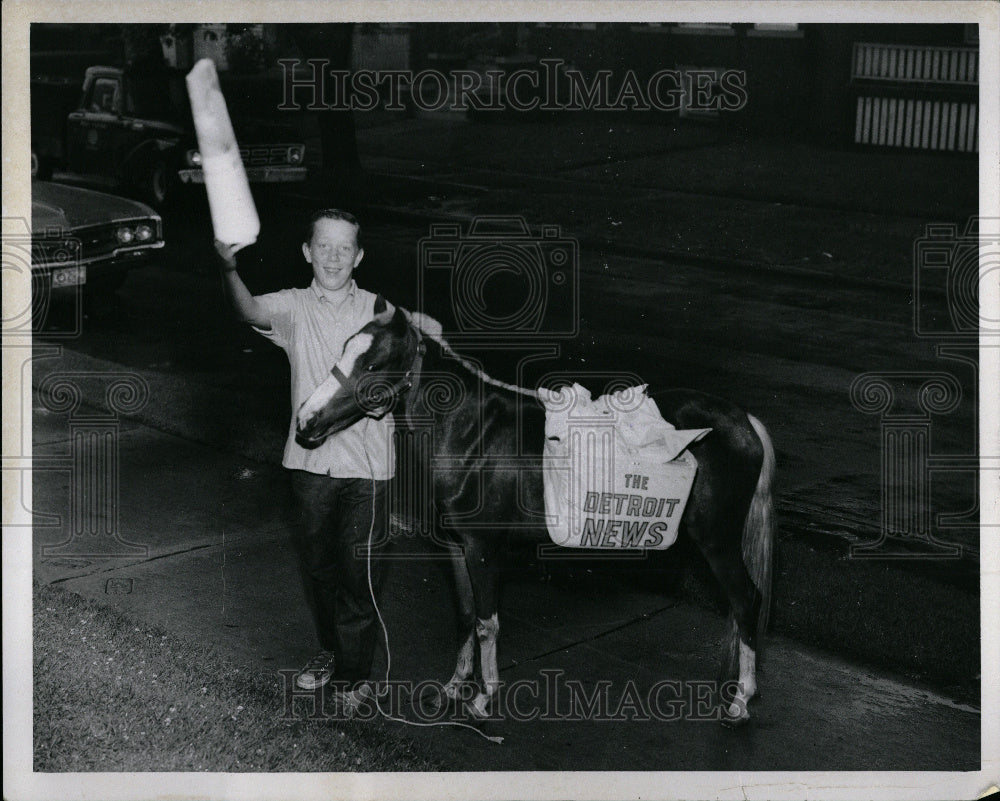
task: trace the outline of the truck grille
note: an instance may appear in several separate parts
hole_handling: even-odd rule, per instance
[[[302,145],[284,144],[258,146],[240,147],[240,154],[244,164],[248,166],[273,166],[300,165],[303,160]]]

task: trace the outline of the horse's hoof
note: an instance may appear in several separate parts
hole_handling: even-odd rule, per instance
[[[744,709],[742,714],[734,716],[729,715],[728,712],[723,714],[721,721],[722,725],[731,729],[737,729],[746,726],[750,720],[750,714]]]
[[[417,702],[423,711],[433,716],[439,715],[445,710],[455,711],[469,699],[469,694],[463,692],[460,686],[449,687],[447,684],[444,688],[426,687],[417,698]]]
[[[468,703],[467,707],[470,714],[474,719],[482,721],[489,718],[488,708],[489,698],[481,694]]]
[[[423,690],[416,699],[420,709],[428,712],[432,715],[436,715],[440,713],[442,709],[448,706],[451,702],[447,695],[435,688],[429,687]]]
[[[745,700],[741,699],[735,699],[724,707],[721,719],[722,724],[729,728],[739,728],[744,726],[750,721],[750,715],[748,709],[749,699]]]

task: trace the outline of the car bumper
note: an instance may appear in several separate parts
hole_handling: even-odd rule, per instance
[[[139,249],[120,249],[90,258],[77,260],[71,263],[41,264],[32,263],[32,281],[44,280],[53,292],[74,290],[87,283],[93,283],[105,277],[139,266],[151,258],[164,246],[165,242],[158,242]]]
[[[304,181],[307,176],[307,168],[303,166],[294,167],[282,166],[253,166],[245,168],[248,179],[251,183],[275,183]],[[203,171],[197,168],[181,169],[178,174],[181,181],[185,183],[204,184],[205,180]]]

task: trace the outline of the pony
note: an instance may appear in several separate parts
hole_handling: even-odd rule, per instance
[[[442,335],[441,325],[423,313],[389,310],[381,297],[377,298],[374,318],[347,341],[342,356],[326,378],[297,410],[296,440],[309,449],[367,416],[379,417],[393,410],[397,425],[430,427],[429,464],[448,465],[432,472],[433,503],[443,523],[457,592],[461,633],[454,673],[443,689],[448,701],[457,702],[466,684],[475,679],[475,652],[478,644],[480,677],[470,704],[473,716],[486,717],[499,687],[497,658],[500,563],[510,536],[530,531],[544,539],[542,459],[545,413],[536,392],[496,380],[452,350]],[[730,402],[695,390],[674,389],[651,393],[663,417],[677,429],[712,428],[708,435],[688,447],[699,465],[680,524],[679,537],[687,537],[704,556],[730,607],[720,674],[732,697],[720,700],[720,720],[731,727],[749,721],[748,702],[757,695],[756,658],[769,611],[773,566],[774,523],[772,490],[775,467],[774,449],[763,423]]]

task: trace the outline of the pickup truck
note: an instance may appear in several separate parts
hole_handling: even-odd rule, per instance
[[[183,74],[172,70],[129,72],[117,67],[93,66],[86,69],[78,104],[63,120],[32,118],[32,164],[41,178],[54,166],[109,186],[136,192],[147,202],[159,209],[168,204],[181,185],[204,182]],[[255,83],[232,89],[234,104],[246,113],[236,114],[230,101],[230,111],[250,183],[302,181],[307,177],[305,143],[295,120],[268,112],[266,103],[254,102]],[[33,106],[45,110],[44,93],[52,88],[33,84]],[[66,138],[63,149],[52,144],[61,135]]]

